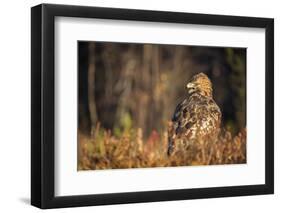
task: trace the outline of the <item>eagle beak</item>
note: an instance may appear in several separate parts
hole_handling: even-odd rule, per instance
[[[186,86],[187,89],[190,89],[195,88],[195,84],[193,83],[188,83]]]

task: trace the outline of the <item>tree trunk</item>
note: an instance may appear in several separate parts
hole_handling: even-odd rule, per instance
[[[96,125],[98,119],[97,118],[96,106],[95,101],[95,43],[91,42],[88,47],[89,52],[89,56],[88,75],[88,94],[89,108],[91,124],[91,129],[93,129]]]
[[[89,108],[88,93],[88,43],[84,42],[79,43],[79,48],[78,52],[79,62],[79,71],[78,75],[79,77],[78,81],[79,105],[78,110],[78,115],[79,131],[80,131],[85,134],[89,134],[90,132],[91,125]]]

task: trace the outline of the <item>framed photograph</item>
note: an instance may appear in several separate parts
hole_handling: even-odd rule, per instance
[[[42,4],[31,8],[31,78],[32,113],[31,166],[31,204],[40,208],[51,208],[98,205],[145,202],[267,194],[274,193],[274,19],[262,18],[138,10]]]

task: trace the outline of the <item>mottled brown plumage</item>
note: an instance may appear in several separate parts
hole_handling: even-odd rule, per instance
[[[168,155],[171,155],[175,151],[177,143],[185,144],[186,148],[191,143],[202,142],[206,141],[215,140],[220,130],[221,118],[221,113],[220,109],[214,100],[212,96],[212,84],[209,78],[205,74],[201,73],[194,76],[191,80],[186,86],[188,93],[187,97],[180,103],[176,107],[174,114],[172,118],[172,124],[169,130],[169,134]]]

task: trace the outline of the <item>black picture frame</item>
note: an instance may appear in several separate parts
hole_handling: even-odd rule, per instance
[[[31,8],[31,125],[31,204],[43,209],[50,208],[114,204],[146,202],[177,200],[187,199],[210,198],[266,194],[270,194],[274,193],[274,20],[269,18],[262,18],[185,13],[156,11],[137,10],[79,6],[73,6],[46,4],[42,4]],[[54,180],[55,176],[54,166],[55,120],[55,114],[54,56],[54,21],[57,16],[70,17],[93,18],[120,20],[126,20],[152,22],[173,23],[243,27],[258,28],[264,28],[266,33],[266,40],[265,57],[266,63],[265,67],[266,101],[266,110],[265,165],[265,184],[257,185],[235,186],[231,186],[207,188],[136,192],[104,194],[63,196],[57,197],[54,194],[55,184]]]

